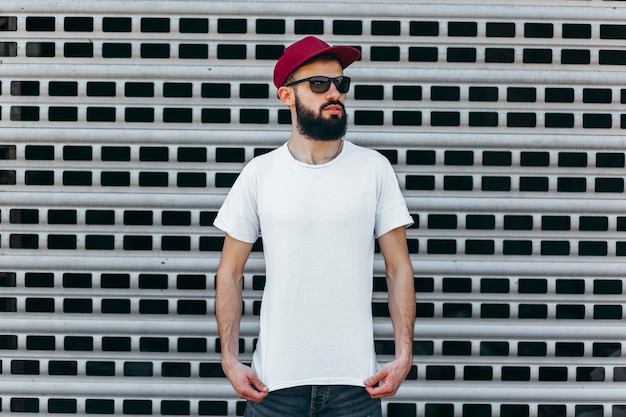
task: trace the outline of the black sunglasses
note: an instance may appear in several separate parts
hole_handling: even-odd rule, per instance
[[[323,76],[315,76],[291,82],[284,86],[291,86],[308,81],[310,86],[311,91],[315,93],[324,93],[328,91],[332,82],[336,87],[339,92],[343,94],[347,93],[349,90],[351,79],[346,76],[339,76],[334,78]]]

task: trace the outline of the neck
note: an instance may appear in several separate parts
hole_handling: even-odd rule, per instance
[[[337,157],[341,151],[343,146],[343,139],[328,141],[313,140],[299,136],[292,136],[287,145],[290,152],[295,159],[303,163],[313,165],[320,165],[329,162]]]

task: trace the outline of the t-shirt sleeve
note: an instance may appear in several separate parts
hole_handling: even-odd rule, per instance
[[[230,191],[220,209],[214,221],[214,226],[236,239],[248,243],[254,243],[260,235],[260,226],[258,214],[257,215],[256,171],[254,164],[250,163],[241,172]]]
[[[396,175],[388,161],[384,160],[379,181],[379,196],[376,214],[375,229],[375,237],[377,238],[398,227],[406,227],[413,224],[413,220],[409,212],[399,186]]]

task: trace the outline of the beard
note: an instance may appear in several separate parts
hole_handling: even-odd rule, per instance
[[[333,100],[326,103],[320,107],[318,114],[315,114],[314,111],[306,107],[300,103],[296,96],[295,101],[296,115],[298,126],[298,131],[304,136],[312,140],[329,141],[340,139],[345,135],[347,128],[347,117],[343,103]],[[329,118],[322,117],[322,110],[329,105],[339,105],[342,109],[341,116],[333,115]]]

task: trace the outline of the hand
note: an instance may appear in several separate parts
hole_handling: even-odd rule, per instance
[[[377,373],[366,380],[364,382],[366,390],[372,398],[381,398],[395,395],[410,370],[411,364],[407,365],[405,361],[395,360],[383,366]]]
[[[237,362],[227,367],[223,365],[224,371],[235,391],[240,398],[255,402],[259,402],[265,398],[268,394],[269,390],[258,377],[254,371],[250,367]]]

